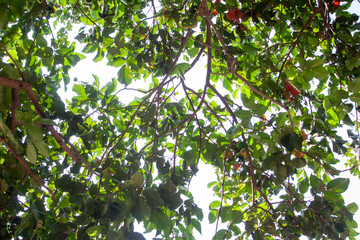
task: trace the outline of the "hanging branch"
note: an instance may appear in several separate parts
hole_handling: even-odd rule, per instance
[[[30,167],[26,164],[26,160],[22,158],[10,144],[6,142],[6,141],[4,138],[0,137],[0,140],[6,147],[15,157],[23,166],[26,169],[27,173],[28,174],[29,174],[43,187],[48,191],[56,202],[58,202],[58,201],[53,191],[44,184],[40,178],[31,171]]]
[[[32,42],[31,47],[30,45],[29,52],[27,53],[31,54],[32,49],[38,35],[40,31],[41,25],[46,12],[46,0],[43,0],[42,3],[42,11],[40,20],[39,25],[35,34],[34,39]]]
[[[254,205],[255,203],[255,198],[254,200],[255,195],[254,192],[255,190],[258,191],[263,198],[268,204],[271,209],[271,210],[275,210],[274,209],[271,203],[264,193],[259,188],[256,184],[255,180],[255,176],[254,171],[255,171],[251,156],[248,148],[245,148],[246,154],[246,156],[249,162],[250,170],[250,174],[252,186],[252,201]],[[242,134],[242,138],[245,143],[246,141],[246,139],[244,134]]]
[[[204,102],[205,105],[215,117],[220,125],[221,125],[222,129],[226,132],[226,129],[221,120],[220,117],[210,105],[205,101]],[[194,94],[199,97],[200,95],[199,93],[188,87],[186,88],[191,91]]]
[[[11,79],[4,77],[0,77],[0,84],[14,89],[21,90],[25,90],[27,93],[32,103],[40,117],[43,118],[47,119],[48,117],[46,113],[44,112],[39,103],[30,83],[13,79]],[[41,125],[43,126],[48,130],[50,131],[52,135],[63,150],[76,162],[80,161],[78,155],[64,142],[63,137],[52,125]],[[84,160],[82,161],[86,166],[91,172],[91,168],[88,163]]]
[[[285,54],[284,59],[284,60],[280,69],[276,83],[275,88],[274,88],[272,97],[273,97],[275,93],[279,83],[280,77],[286,62],[289,56],[295,47],[296,46],[297,46],[301,37],[303,33],[303,32],[309,24],[315,15],[320,12],[321,9],[319,8],[317,8],[314,13],[310,16],[300,31],[297,37],[294,42],[293,42],[291,47],[287,53]]]
[[[231,54],[226,46],[225,42],[220,33],[217,29],[215,25],[211,22],[211,20],[209,16],[205,16],[207,20],[210,24],[221,44],[224,50],[227,57],[227,60],[229,71],[239,79],[246,85],[254,92],[258,94],[264,98],[270,101],[286,110],[288,114],[290,122],[290,124],[293,128],[293,123],[291,114],[289,108],[280,102],[262,92],[256,88],[247,80],[243,77],[237,73],[237,69],[234,67],[236,63],[236,60],[232,58]]]

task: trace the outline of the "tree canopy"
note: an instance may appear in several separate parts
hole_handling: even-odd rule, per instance
[[[298,239],[303,235],[311,239],[355,239],[357,224],[352,217],[359,207],[354,203],[346,205],[342,195],[348,187],[349,179],[342,176],[343,171],[359,176],[360,50],[360,25],[357,15],[347,11],[353,1],[311,0],[248,0],[244,1],[226,0],[206,1],[122,0],[0,0],[0,210],[0,239],[115,239],[138,240],[145,239],[143,232],[156,232],[156,239],[194,239],[194,231],[201,233],[201,222],[207,218],[213,226],[214,239]],[[206,217],[188,189],[192,179],[201,168],[200,162],[213,166],[218,179],[207,186],[215,192]],[[93,75],[93,81],[81,82],[69,77],[69,70],[85,58],[88,53],[95,53],[94,63],[103,60],[119,72],[107,83],[102,82],[102,76]],[[66,102],[59,93],[59,88],[74,93]],[[144,83],[143,90],[130,87],[135,81]],[[133,97],[128,104],[120,100],[123,93]],[[196,71],[203,80],[190,78],[188,73]],[[74,41],[69,37],[75,27],[80,27]],[[201,83],[199,89],[192,88],[194,80]],[[79,43],[86,45],[82,50],[75,48]],[[138,222],[144,229],[136,228]]]

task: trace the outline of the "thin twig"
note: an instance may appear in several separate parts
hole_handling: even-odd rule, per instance
[[[23,81],[26,81],[25,77],[19,66],[18,66],[16,62],[9,52],[8,51],[6,47],[0,42],[0,44],[4,49],[6,52],[8,56],[13,62],[13,63],[16,67]]]
[[[79,9],[82,14],[94,25],[97,27],[98,27],[100,26],[96,23],[83,11],[78,4],[79,1],[77,1],[75,5],[75,7]]]

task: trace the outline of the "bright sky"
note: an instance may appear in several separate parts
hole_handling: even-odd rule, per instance
[[[209,203],[215,199],[212,190],[207,188],[207,184],[215,179],[214,169],[211,166],[200,163],[199,169],[201,169],[192,180],[190,187],[190,190],[194,196],[195,200],[199,207],[203,209],[204,217],[202,225],[202,236],[198,235],[196,230],[194,230],[195,235],[195,239],[200,240],[202,239],[207,240],[212,238],[215,232],[215,227],[214,223],[211,227],[208,223]],[[114,77],[116,77],[119,69],[106,65],[106,60],[94,64],[91,59],[96,55],[94,54],[88,57],[84,60],[79,62],[75,67],[70,70],[70,76],[72,80],[75,76],[80,81],[88,82],[92,83],[94,79],[92,75],[93,73],[99,77],[102,86],[104,85]],[[203,84],[205,80],[205,62],[201,61],[197,69],[193,70],[187,75],[186,82],[189,86],[195,89],[203,88]],[[360,195],[359,193],[360,181],[358,177],[351,177],[350,185],[348,191],[345,192],[344,196],[346,203],[356,202],[360,208]],[[128,91],[127,94],[122,93],[119,99],[125,103],[133,99],[135,92],[133,91]],[[354,0],[352,6],[351,11],[360,15],[360,3],[356,0]],[[128,87],[137,88],[144,88],[144,81],[138,81]],[[65,94],[60,93],[60,96],[66,96],[67,100],[71,98],[72,95],[69,91]],[[360,224],[360,209],[355,215],[355,220]],[[78,46],[77,51],[81,50],[83,46]],[[343,176],[350,177],[347,173]],[[74,33],[77,33],[76,29],[74,27]],[[71,91],[72,86],[67,87]],[[151,234],[147,236],[154,236]]]

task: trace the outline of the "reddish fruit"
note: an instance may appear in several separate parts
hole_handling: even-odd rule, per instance
[[[287,92],[289,92],[293,95],[295,96],[299,96],[299,92],[300,93],[294,86],[289,83],[288,82],[285,86]]]
[[[239,169],[241,164],[233,164],[233,166],[236,172],[238,169]]]
[[[296,149],[295,150],[295,157],[299,158],[303,158],[304,157],[304,153]]]
[[[263,114],[261,118],[262,118],[264,123],[266,124],[267,119],[266,118],[265,114]],[[266,129],[266,125],[264,125],[262,130],[261,131],[267,130]]]
[[[239,8],[235,8],[234,11],[235,17],[239,19],[240,18],[243,16],[243,12],[240,11]]]
[[[340,5],[340,0],[336,0],[333,2],[333,6],[334,10],[338,9],[338,8]]]
[[[234,23],[238,23],[240,22],[240,18],[243,16],[243,12],[240,11],[239,8],[236,8],[230,11],[226,14],[226,18]]]
[[[231,21],[233,21],[235,17],[233,10],[229,11],[226,15],[226,18]]]
[[[304,141],[305,140],[307,139],[307,134],[302,130],[301,129],[301,133]]]
[[[296,97],[299,96],[300,92],[297,88],[290,83],[288,79],[286,79],[285,82],[285,92],[289,92],[290,93],[294,96]]]
[[[216,9],[213,9],[212,12],[212,14],[216,16],[217,15],[219,14],[217,13]]]

